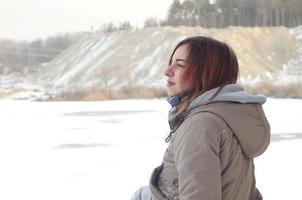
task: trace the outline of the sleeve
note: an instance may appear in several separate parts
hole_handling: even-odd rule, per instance
[[[175,164],[177,169],[179,182],[179,200],[221,200],[221,168],[219,155],[220,147],[220,143],[219,130],[212,118],[199,115],[194,115],[183,123],[180,131],[175,141],[174,153],[175,159]]]

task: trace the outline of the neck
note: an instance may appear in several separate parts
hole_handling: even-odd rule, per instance
[[[178,106],[182,101],[188,94],[189,93],[183,92],[185,93],[180,93],[180,94],[168,97],[167,101],[169,102],[172,107]]]

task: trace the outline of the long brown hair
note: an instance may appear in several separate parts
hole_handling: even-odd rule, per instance
[[[186,60],[186,69],[184,72],[182,79],[182,83],[185,81],[193,81],[194,85],[193,90],[182,104],[179,111],[184,111],[189,104],[194,98],[207,91],[214,88],[220,87],[220,89],[224,86],[228,84],[232,84],[237,82],[239,71],[237,58],[232,48],[225,43],[214,39],[209,37],[196,36],[187,38],[179,42],[175,48],[170,58],[169,64],[172,62],[172,58],[177,48],[183,45],[188,45],[188,56]]]

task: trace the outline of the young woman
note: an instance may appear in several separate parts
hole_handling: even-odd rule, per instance
[[[169,123],[171,130],[166,140],[169,144],[164,156],[162,164],[153,171],[149,186],[140,188],[131,199],[174,200],[259,200],[263,198],[255,186],[255,180],[253,158],[263,153],[269,145],[270,137],[270,127],[262,108],[262,104],[267,100],[264,96],[247,94],[240,85],[236,84],[238,77],[238,64],[236,56],[232,49],[226,44],[211,38],[198,36],[185,39],[178,44],[171,55],[169,65],[165,71],[167,82],[168,100],[172,107],[169,113]]]

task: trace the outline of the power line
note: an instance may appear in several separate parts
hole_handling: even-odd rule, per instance
[[[17,49],[30,49],[37,50],[48,51],[61,52],[66,49],[61,49],[47,48],[30,47],[22,47],[18,46]],[[9,46],[1,45],[1,48],[3,47],[4,48],[8,48],[13,46],[15,45]],[[0,43],[1,44],[1,41]]]
[[[23,55],[35,57],[45,57],[54,58],[56,55],[53,56],[41,54],[24,53],[20,53],[5,51],[1,51],[0,49],[0,54],[4,54],[5,56],[5,54],[16,55]]]

